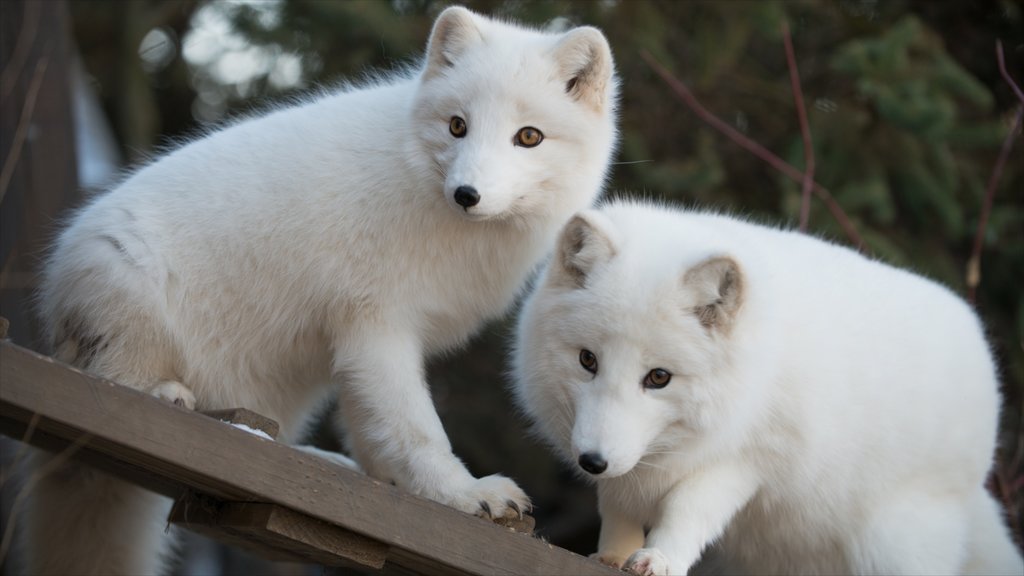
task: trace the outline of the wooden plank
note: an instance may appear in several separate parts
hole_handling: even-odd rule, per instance
[[[502,518],[494,519],[494,523],[500,526],[503,526],[512,531],[527,534],[533,534],[535,526],[535,520],[531,515],[524,514],[520,517]]]
[[[279,425],[276,421],[259,414],[243,408],[232,408],[232,409],[201,411],[202,414],[220,421],[235,424],[241,424],[253,429],[261,431],[265,433],[272,438],[276,439],[279,432]]]
[[[171,498],[178,498],[188,487],[161,474],[140,466],[95,450],[91,442],[80,446],[75,446],[74,459],[110,474],[134,483],[147,489]],[[69,447],[68,437],[72,436],[79,437],[85,435],[73,428],[61,429],[58,422],[44,428],[34,425],[29,432],[27,423],[37,417],[33,414],[16,406],[7,405],[0,399],[0,433],[15,439],[52,452],[59,452]],[[0,396],[7,385],[7,378],[0,377]],[[35,423],[44,421],[40,415]]]
[[[276,504],[392,546],[387,562],[420,573],[517,574],[617,574],[615,570],[528,536],[415,496],[312,455],[260,437],[136,391],[99,379],[7,342],[0,342],[0,428],[18,438],[35,414],[38,432],[32,438],[49,437],[70,444],[85,434],[91,435],[83,452],[145,470],[225,501],[255,501]]]
[[[169,519],[172,522],[227,544],[245,548],[269,560],[315,563],[327,566],[380,569],[384,566],[388,551],[388,545],[274,504],[234,502],[221,502],[190,493],[176,502]]]

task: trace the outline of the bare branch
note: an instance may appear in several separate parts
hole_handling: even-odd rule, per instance
[[[811,195],[814,182],[815,160],[809,125],[799,78],[799,72],[797,66],[788,22],[783,21],[782,26],[783,39],[794,99],[802,136],[804,156],[804,173],[801,187],[802,193],[799,226],[800,232],[806,232],[808,227]]]
[[[1004,55],[1001,40],[997,39],[996,46],[996,52],[998,65],[1001,75],[1016,95],[1023,105],[1024,103],[1024,93],[1007,71],[1005,65]]]
[[[47,476],[55,471],[69,460],[93,438],[92,434],[85,433],[80,436],[63,450],[55,455],[39,468],[28,478],[15,497],[12,502],[4,531],[0,543],[0,564],[3,564],[10,549],[14,532],[14,528],[17,522],[21,507],[37,483]]]
[[[804,174],[756,142],[744,135],[703,107],[686,86],[652,57],[649,52],[643,50],[640,55],[674,92],[679,99],[704,121],[727,136],[736,143],[767,163],[780,172],[796,182],[803,182]],[[866,250],[866,245],[850,219],[828,190],[819,184],[814,182],[812,190],[825,205],[853,245],[862,252]]]
[[[1014,141],[1021,130],[1022,120],[1024,116],[1024,105],[1018,110],[1014,121],[1003,143],[998,157],[987,185],[971,254],[967,268],[968,299],[973,305],[976,301],[976,291],[981,279],[980,270],[980,262],[985,232],[994,200],[994,195],[1004,167],[1011,151]]]
[[[31,439],[38,424],[40,417],[39,413],[35,413],[30,420],[22,439],[17,453],[9,465],[6,473],[0,469],[0,490],[4,487],[6,483],[20,467],[23,457],[28,453],[29,447],[28,443]]]
[[[970,258],[967,267],[966,278],[968,289],[968,299],[970,303],[976,304],[977,288],[981,280],[980,263],[984,237],[993,202],[996,189],[1016,136],[1020,133],[1024,111],[1024,94],[1006,69],[1001,40],[996,40],[996,56],[999,69],[1004,79],[1021,101],[1022,105],[1018,111],[1014,121],[1003,143],[998,157],[987,185]]]
[[[41,2],[24,2],[23,7],[22,24],[15,47],[7,63],[0,74],[0,99],[5,100],[9,97],[20,76],[32,47],[37,37],[38,27],[41,11]]]
[[[11,146],[11,148],[0,172],[0,201],[2,201],[5,195],[16,166],[20,158],[21,152],[28,135],[28,131],[33,115],[39,92],[49,61],[48,56],[43,55],[37,63],[34,75],[28,89]]]

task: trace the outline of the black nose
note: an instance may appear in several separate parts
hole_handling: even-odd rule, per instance
[[[455,202],[464,208],[468,208],[477,205],[480,199],[480,195],[474,187],[466,185],[462,185],[455,190],[454,197]]]
[[[600,454],[593,452],[588,452],[583,454],[579,457],[578,462],[581,468],[590,473],[596,475],[600,474],[607,469],[607,462]]]

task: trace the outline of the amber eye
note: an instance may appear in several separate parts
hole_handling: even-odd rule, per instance
[[[465,120],[457,116],[453,116],[450,121],[449,128],[452,135],[457,138],[461,138],[465,136],[467,132],[467,126]]]
[[[514,143],[519,146],[530,148],[537,146],[543,141],[544,137],[542,133],[538,129],[531,127],[523,127],[516,133]]]
[[[658,368],[650,371],[645,377],[643,381],[644,388],[651,389],[657,389],[664,388],[671,380],[672,374],[663,369]]]
[[[582,349],[579,356],[580,364],[589,372],[593,374],[597,374],[598,364],[596,355],[586,349]]]

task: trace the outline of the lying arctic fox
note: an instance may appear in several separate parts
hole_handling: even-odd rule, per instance
[[[763,227],[724,216],[684,212],[621,201],[577,215],[563,230],[554,259],[522,310],[514,363],[517,399],[555,450],[596,480],[602,521],[598,558],[641,574],[685,574],[709,544],[721,538],[722,555],[738,573],[795,574],[1023,574],[1024,564],[1008,535],[997,504],[982,486],[993,459],[999,402],[993,362],[977,317],[963,301],[937,284],[802,234]]]
[[[321,399],[336,389],[350,453],[367,473],[465,512],[499,515],[524,509],[529,500],[512,480],[498,475],[475,479],[453,453],[424,381],[424,357],[460,345],[488,319],[504,313],[537,263],[546,256],[563,224],[577,211],[591,205],[601,189],[615,141],[616,82],[610,49],[602,33],[586,26],[556,35],[493,21],[457,7],[444,11],[435,22],[422,67],[236,124],[190,144],[145,167],[80,211],[61,235],[47,265],[39,302],[57,356],[89,371],[192,408],[247,407],[279,421],[284,441],[296,441],[309,414]],[[29,514],[30,573],[149,575],[160,570],[169,501],[83,468],[47,475],[37,489]]]

